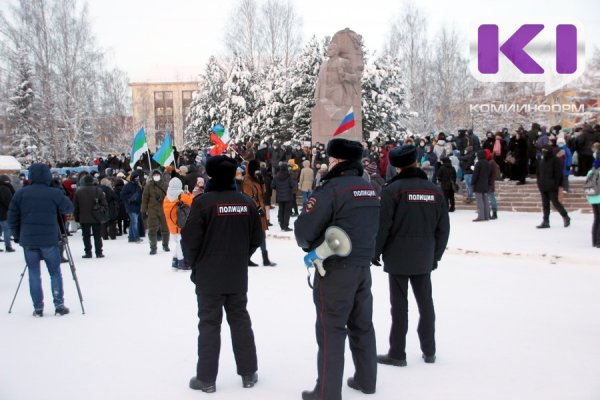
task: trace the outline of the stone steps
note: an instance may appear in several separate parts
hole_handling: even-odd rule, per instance
[[[537,187],[535,180],[528,179],[527,184],[523,185],[516,185],[515,182],[501,181],[496,181],[496,197],[498,205],[498,211],[531,212],[542,212],[541,196]],[[592,211],[583,192],[583,180],[570,181],[570,192],[564,195],[563,204],[569,212],[576,211],[580,211],[584,213],[591,213]],[[456,209],[463,210],[476,210],[475,202],[468,204],[464,203],[464,197],[466,193],[464,182],[460,184],[461,188],[460,192],[455,194],[456,205]]]

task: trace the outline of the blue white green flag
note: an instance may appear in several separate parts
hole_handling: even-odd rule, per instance
[[[172,141],[172,137],[170,133],[167,133],[163,142],[158,150],[153,157],[154,160],[162,166],[167,166],[175,162]]]
[[[133,145],[132,144],[130,163],[132,166],[142,157],[143,153],[148,151],[148,147],[146,139],[145,132],[143,126],[137,133],[134,138]]]

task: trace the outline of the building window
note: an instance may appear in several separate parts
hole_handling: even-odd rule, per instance
[[[182,112],[183,130],[187,129],[188,123],[187,116],[189,115],[192,101],[193,93],[193,91],[182,91]]]
[[[156,146],[159,147],[167,133],[172,133],[173,127],[173,91],[161,91],[159,92],[154,92],[154,109],[155,113],[156,141]]]

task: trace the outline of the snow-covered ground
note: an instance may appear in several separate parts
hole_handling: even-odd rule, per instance
[[[117,399],[138,400],[199,399],[299,399],[301,390],[313,388],[316,373],[315,314],[300,251],[290,233],[269,230],[268,249],[278,267],[250,269],[249,307],[257,343],[259,364],[259,383],[252,389],[243,389],[235,368],[227,324],[223,322],[221,360],[216,393],[209,395],[189,390],[187,381],[195,373],[197,322],[194,289],[186,273],[170,270],[171,254],[148,255],[148,244],[129,244],[124,237],[105,243],[106,259],[83,260],[80,233],[70,239],[87,313],[82,316],[70,270],[63,264],[65,298],[72,314],[62,317],[53,317],[47,272],[43,272],[47,315],[40,319],[31,316],[32,309],[26,276],[11,315],[7,312],[24,264],[21,251],[0,256],[0,400],[98,400]],[[421,362],[416,329],[418,315],[412,297],[406,368],[379,366],[377,393],[369,397],[344,386],[344,399],[591,399],[600,399],[600,250],[590,247],[591,214],[572,214],[572,226],[566,229],[556,212],[551,217],[552,229],[536,230],[540,214],[501,213],[498,221],[472,224],[473,212],[454,212],[449,249],[433,276],[436,311],[437,362],[431,365]],[[390,322],[387,277],[381,268],[373,267],[374,321],[380,354],[386,352]],[[348,350],[345,376],[351,376],[354,371]]]

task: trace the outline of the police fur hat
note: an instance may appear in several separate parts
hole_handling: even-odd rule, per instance
[[[416,162],[417,158],[417,153],[415,145],[404,145],[393,149],[389,153],[389,161],[391,165],[397,168],[404,168],[409,166]]]
[[[328,143],[326,152],[328,156],[343,160],[352,161],[360,160],[362,156],[363,152],[363,147],[360,142],[341,138],[337,138],[329,141]]]
[[[238,164],[234,159],[227,156],[222,155],[220,156],[214,156],[209,158],[206,163],[206,172],[215,182],[230,183],[234,180]]]

